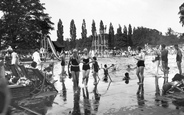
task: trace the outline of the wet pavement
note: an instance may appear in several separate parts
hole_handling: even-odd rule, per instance
[[[184,115],[184,110],[183,105],[184,94],[174,94],[181,99],[177,99],[173,96],[163,96],[156,93],[154,73],[152,68],[155,67],[150,66],[145,69],[145,79],[143,89],[144,87],[144,93],[137,95],[136,93],[138,89],[137,80],[135,75],[135,71],[130,71],[130,75],[131,79],[128,85],[122,80],[126,71],[125,65],[131,62],[126,62],[127,59],[123,58],[117,59],[99,59],[99,63],[102,64],[106,63],[110,65],[111,64],[123,59],[125,62],[119,63],[118,62],[117,70],[113,72],[109,72],[113,82],[103,82],[102,79],[103,75],[103,71],[100,70],[99,77],[100,75],[100,79],[97,85],[93,85],[93,78],[91,74],[90,74],[88,86],[86,89],[82,84],[82,76],[80,72],[80,85],[79,83],[80,88],[76,91],[73,90],[73,86],[72,79],[66,77],[64,81],[60,82],[60,63],[55,63],[54,74],[54,79],[59,81],[54,84],[58,91],[58,93],[52,92],[47,92],[33,98],[33,97],[24,98],[12,100],[11,110],[12,108],[12,115],[73,115]],[[156,87],[162,90],[163,78],[159,78],[158,87]],[[170,80],[173,76],[173,71],[169,76]],[[116,60],[114,61],[108,61],[110,60]],[[151,62],[147,63],[150,64]]]

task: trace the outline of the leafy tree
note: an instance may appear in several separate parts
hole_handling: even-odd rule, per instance
[[[182,24],[183,27],[184,25],[184,2],[179,8],[180,20],[181,25]]]
[[[132,28],[131,24],[129,24],[128,31],[128,46],[132,46],[133,45],[132,40]]]
[[[64,33],[63,30],[63,25],[61,20],[60,18],[57,26],[58,30],[57,31],[57,38],[58,36],[57,40],[60,44],[64,45],[63,34]]]
[[[70,25],[70,30],[71,44],[71,48],[76,48],[76,36],[77,38],[76,33],[76,27],[73,19],[72,18]]]
[[[162,33],[155,29],[151,29],[143,27],[139,27],[135,29],[134,28],[133,36],[132,34],[132,39],[134,44],[132,45],[137,46],[144,46],[144,44],[148,44],[147,43],[152,45],[163,44],[161,43],[169,44],[170,40],[170,38],[168,39],[164,39],[167,38],[163,36]]]
[[[108,45],[110,49],[113,49],[114,47],[114,29],[112,23],[110,23],[109,30],[109,35],[108,39],[109,37],[108,42],[109,44]]]
[[[40,41],[43,37],[49,34],[49,30],[53,29],[52,25],[54,24],[50,21],[50,18],[48,14],[46,13],[44,13],[45,8],[43,5],[45,4],[41,4],[39,0],[1,0],[0,9],[3,13],[2,22],[1,28],[4,30],[2,34],[4,41],[3,47],[10,45],[13,47],[11,48],[24,49],[28,49],[38,47],[40,46]]]
[[[174,31],[170,28],[169,27],[166,33],[166,36],[174,35]]]

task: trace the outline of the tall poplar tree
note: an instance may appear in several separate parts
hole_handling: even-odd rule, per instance
[[[70,30],[71,44],[71,48],[76,48],[76,36],[77,38],[76,33],[76,27],[73,19],[72,18],[70,25]]]
[[[57,31],[57,38],[58,36],[57,40],[60,44],[64,45],[63,34],[64,33],[63,30],[63,25],[61,20],[60,18],[57,26],[58,30]]]
[[[110,23],[109,30],[109,36],[108,43],[109,49],[113,49],[114,45],[114,29],[112,23]]]
[[[85,19],[83,19],[82,28],[81,26],[82,30],[81,35],[82,41],[81,39],[82,43],[82,47],[86,47],[87,43],[85,42],[88,42],[86,38],[87,38],[87,32]]]
[[[105,30],[105,29],[102,19],[100,22],[100,30],[99,28],[100,34],[104,34]]]
[[[92,22],[92,28],[91,33],[92,31],[92,36],[94,37],[96,33],[96,27],[94,19]]]
[[[128,31],[128,46],[132,46],[133,45],[132,38],[132,28],[131,24],[129,24]]]
[[[128,31],[126,26],[124,24],[123,32],[123,36],[124,46],[128,46],[129,45],[128,40]]]

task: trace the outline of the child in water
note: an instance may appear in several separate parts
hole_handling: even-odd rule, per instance
[[[92,66],[93,70],[94,84],[94,85],[97,84],[97,79],[99,68],[98,61],[97,63],[97,58],[95,57],[93,57],[93,62]]]
[[[108,69],[106,63],[104,66],[104,79],[102,79],[106,82],[108,82],[108,77],[109,73],[108,75]]]
[[[128,72],[125,73],[125,77],[122,79],[125,80],[125,83],[128,84],[130,79],[129,74]]]

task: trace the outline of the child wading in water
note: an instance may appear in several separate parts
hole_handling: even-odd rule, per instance
[[[108,82],[108,69],[106,63],[104,66],[104,79],[102,79],[106,82]]]
[[[130,79],[129,75],[130,74],[126,72],[125,75],[126,76],[122,79],[125,80],[125,83],[128,84]]]
[[[92,66],[93,70],[94,84],[94,85],[97,84],[97,79],[99,68],[98,61],[97,63],[97,58],[95,57],[93,57],[93,62]]]

